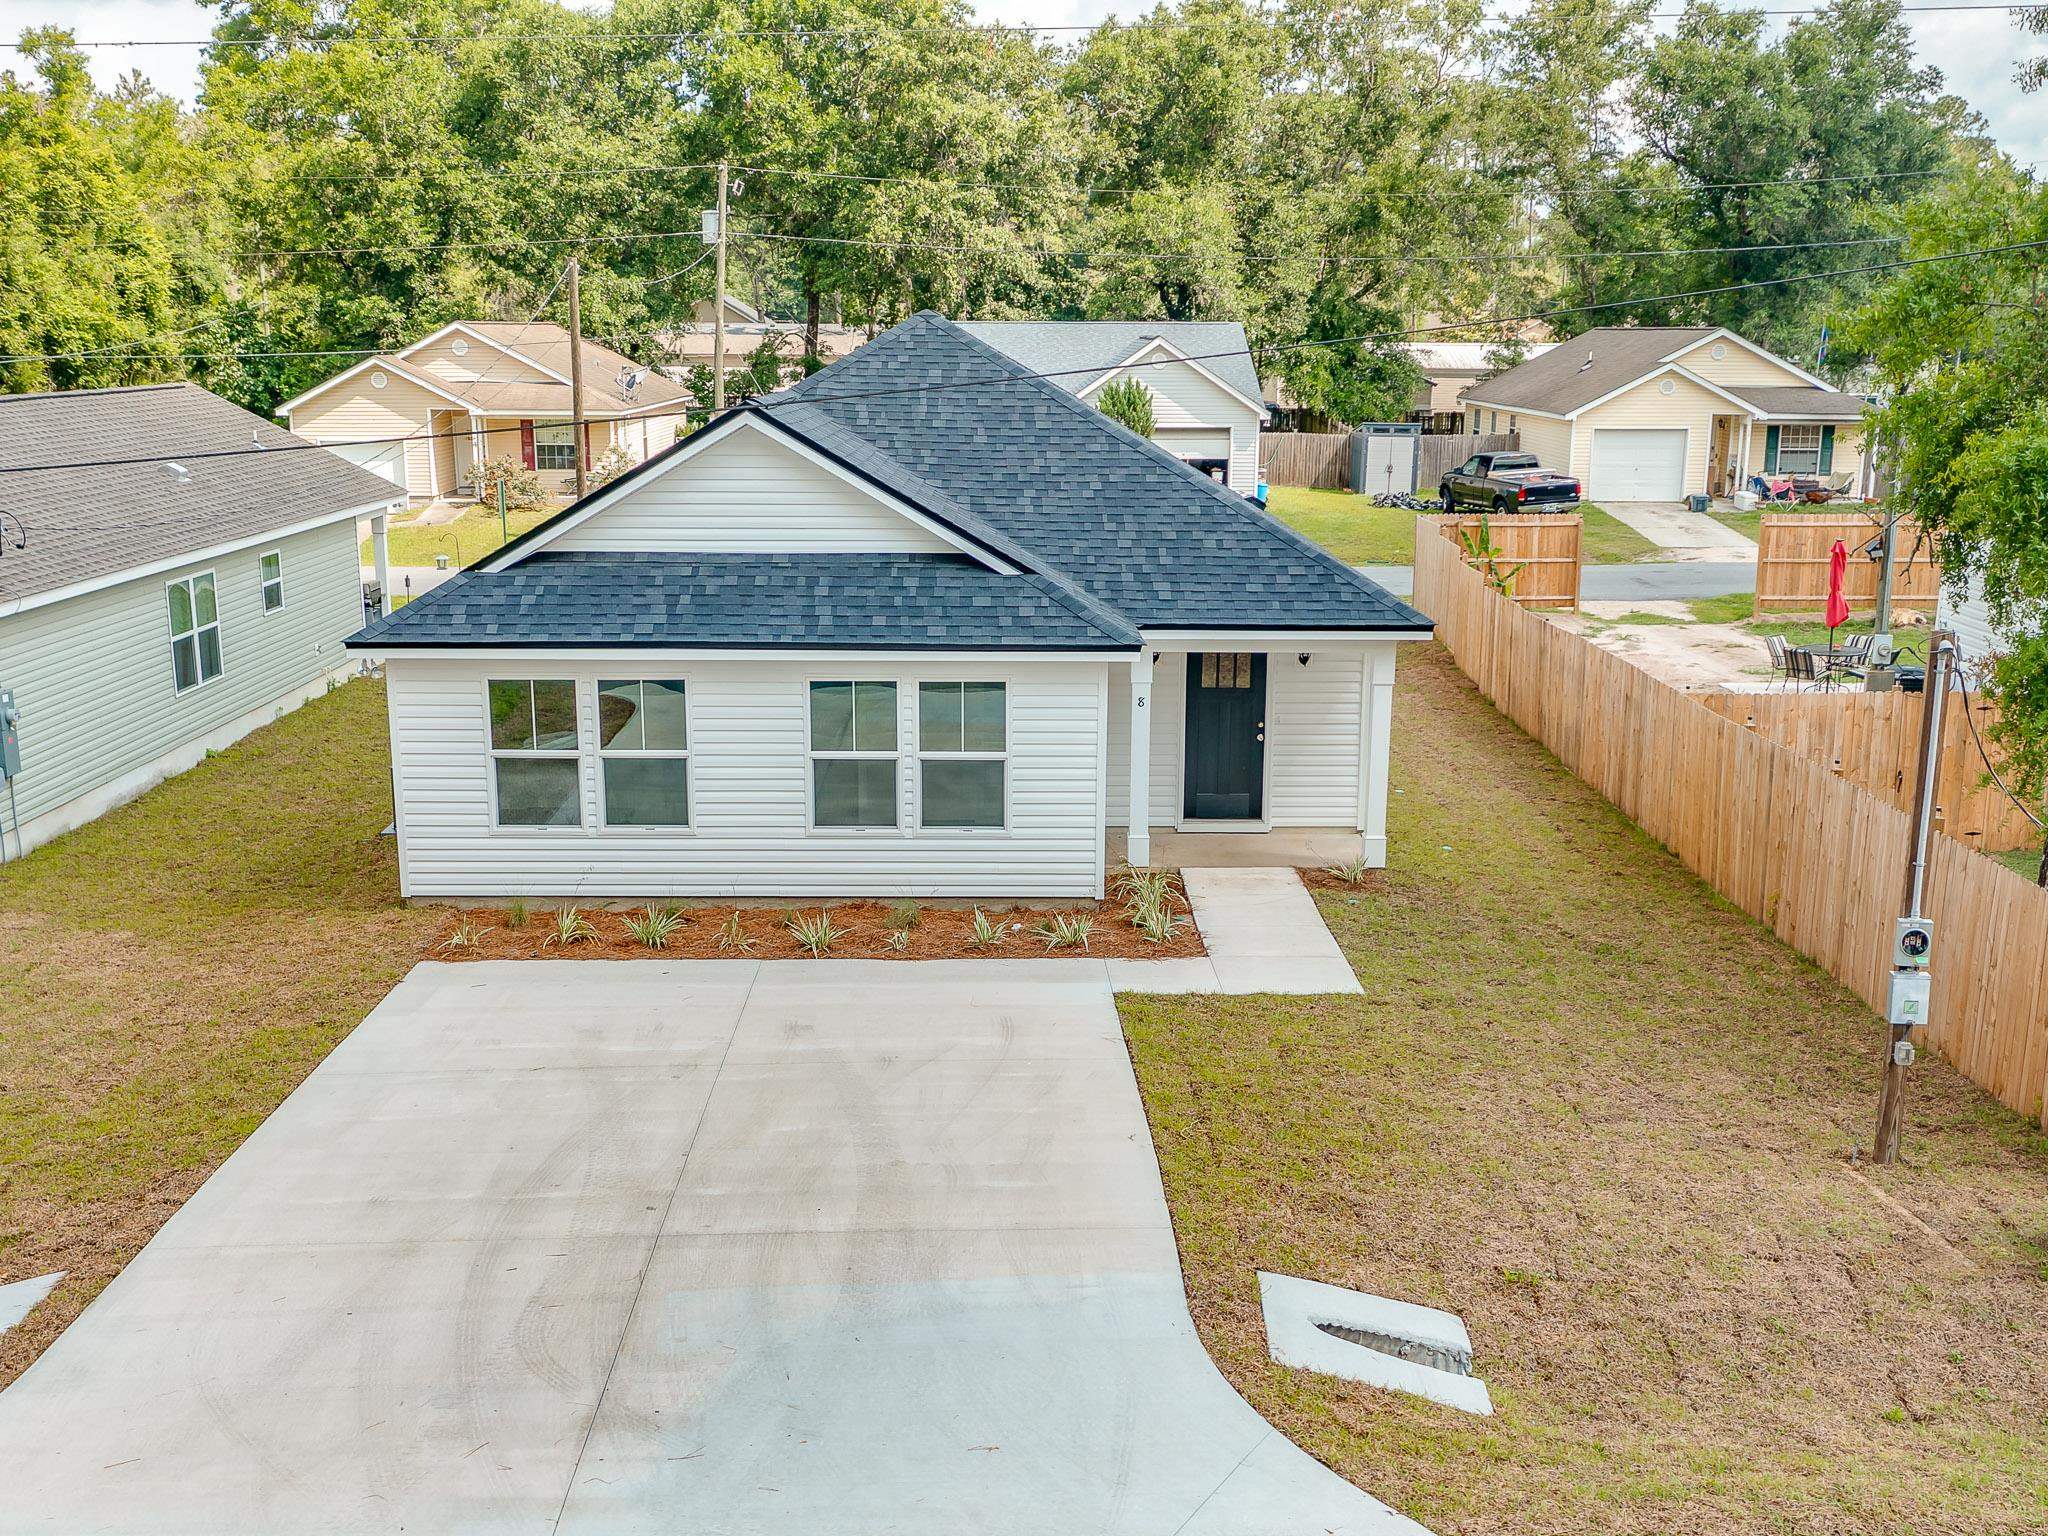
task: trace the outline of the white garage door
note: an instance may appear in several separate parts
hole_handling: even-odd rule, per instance
[[[1597,501],[1676,501],[1683,497],[1687,437],[1685,429],[1594,429],[1587,497]]]
[[[344,443],[327,445],[330,452],[358,466],[383,477],[402,489],[405,485],[404,466],[404,444],[394,443]]]
[[[1227,429],[1160,428],[1155,430],[1153,440],[1160,446],[1181,459],[1208,468],[1219,465],[1227,469],[1231,446],[1230,434]]]

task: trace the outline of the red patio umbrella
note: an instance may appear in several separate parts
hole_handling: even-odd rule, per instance
[[[1837,538],[1830,552],[1828,592],[1825,611],[1825,618],[1829,630],[1830,672],[1832,677],[1832,655],[1835,645],[1835,630],[1848,619],[1850,610],[1845,591],[1847,558],[1845,542]]]

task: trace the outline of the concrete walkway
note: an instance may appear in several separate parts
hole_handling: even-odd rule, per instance
[[[1644,502],[1602,502],[1602,509],[1659,547],[1665,560],[1681,563],[1707,563],[1744,561],[1753,565],[1758,555],[1758,544],[1709,515],[1691,511],[1682,503]]]
[[[1183,881],[1208,954],[1201,957],[1160,961],[1111,960],[1106,963],[1110,982],[1117,991],[1314,994],[1357,993],[1363,989],[1294,868],[1183,868]]]
[[[0,1532],[369,1531],[1041,1536],[1045,1532],[1268,1536],[1419,1531],[1284,1440],[1229,1389],[1193,1333],[1150,1139],[1102,962],[512,962],[420,965],[270,1118],[0,1401]]]

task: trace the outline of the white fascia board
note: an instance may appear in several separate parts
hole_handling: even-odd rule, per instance
[[[1222,651],[1329,652],[1335,650],[1354,650],[1395,641],[1430,638],[1430,632],[1387,629],[1299,630],[1277,629],[1188,629],[1148,628],[1140,630],[1145,647],[1177,652]]]
[[[511,552],[508,560],[502,551],[479,562],[476,568],[485,571],[501,570],[539,551],[607,507],[678,469],[703,451],[740,430],[755,430],[860,491],[1000,575],[1020,574],[1015,565],[969,541],[954,530],[854,474],[766,418],[744,413],[735,413],[679,448],[665,450],[664,457],[648,460],[649,467],[629,480],[597,491],[531,543]]]
[[[540,363],[532,357],[471,328],[466,322],[453,322],[398,351],[395,355],[402,359],[450,334],[459,333],[488,347],[506,357],[530,367],[565,385],[573,383],[571,379]]]
[[[351,646],[347,648],[376,660],[423,661],[450,660],[557,662],[645,662],[653,657],[666,661],[784,661],[809,665],[846,663],[849,658],[915,667],[921,662],[959,658],[1004,658],[1025,662],[1069,661],[1093,663],[1128,662],[1137,649],[1029,650],[1012,647],[956,647],[913,649],[843,648],[642,646],[638,647],[392,646]]]
[[[428,390],[466,410],[475,409],[472,402],[422,378],[407,367],[392,365],[403,361],[394,354],[379,354],[356,364],[275,408],[273,414],[287,416],[298,407],[354,377],[374,367],[383,366],[406,382]]]
[[[1754,355],[1784,368],[1809,384],[1834,392],[1834,386],[1801,368],[1797,365],[1725,328],[1719,328],[1698,340],[1678,349],[1660,360],[1667,363],[1718,341],[1730,343]]]
[[[1074,393],[1084,400],[1125,371],[1140,367],[1150,352],[1161,351],[1167,354],[1166,361],[1181,363],[1192,369],[1209,382],[1263,417],[1266,411],[1263,403],[1252,400],[1164,338],[1154,338],[1129,357]]]
[[[1525,406],[1499,403],[1467,392],[1460,395],[1459,399],[1464,404],[1485,406],[1486,408],[1509,412],[1518,416],[1524,415],[1568,422],[1571,418],[1570,414],[1543,410]]]
[[[1757,408],[1727,390],[1677,364],[1665,363],[1604,395],[1579,407],[1569,415],[1573,419],[1643,385],[1669,374],[1674,374],[1730,403],[1738,414],[1753,417],[1759,415]]]
[[[392,497],[345,510],[324,513],[287,526],[268,529],[99,576],[69,586],[33,594],[0,607],[0,618],[57,603],[189,565],[217,559],[251,547],[271,543],[338,522],[375,515],[406,503],[406,491],[394,485]]]

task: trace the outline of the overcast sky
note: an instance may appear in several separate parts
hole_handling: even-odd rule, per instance
[[[2021,163],[2048,170],[2048,89],[2027,97],[2012,82],[2018,60],[2048,54],[2048,39],[2021,33],[2003,9],[1971,13],[1941,12],[1913,20],[1920,57],[1943,71],[1947,89],[1963,97],[1987,118],[1999,143]],[[215,19],[215,12],[190,0],[5,0],[4,13],[10,38],[26,27],[54,23],[70,24],[81,41],[203,38]],[[138,67],[159,87],[190,101],[196,90],[197,50],[190,48],[95,49],[93,59],[96,76],[107,83]],[[1149,6],[1116,0],[975,0],[984,19],[1047,25],[1092,23],[1113,12],[1134,16]]]

